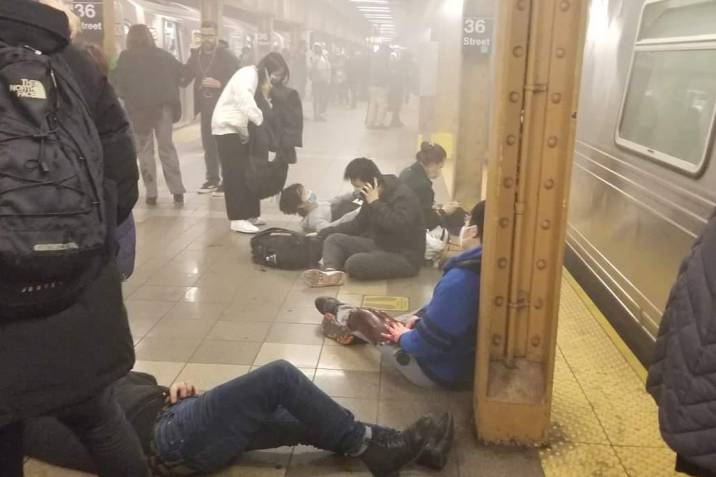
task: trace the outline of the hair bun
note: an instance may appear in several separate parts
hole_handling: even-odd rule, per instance
[[[420,146],[420,151],[423,152],[429,152],[434,147],[432,143],[428,141],[423,141]]]

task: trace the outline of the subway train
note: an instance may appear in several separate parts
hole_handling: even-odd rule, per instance
[[[567,232],[566,265],[641,361],[647,365],[652,353],[662,314],[679,266],[716,206],[716,161],[713,138],[716,103],[716,0],[591,0],[586,40]]]

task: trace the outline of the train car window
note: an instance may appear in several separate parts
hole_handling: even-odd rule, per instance
[[[689,37],[705,35],[715,35],[714,18],[716,18],[716,0],[667,0],[647,4],[644,9],[638,40],[655,39],[663,39],[681,37]]]
[[[661,0],[647,3],[644,9],[639,38],[636,43],[628,85],[622,106],[621,117],[616,139],[618,144],[690,174],[697,174],[702,170],[709,152],[716,114],[716,23],[710,22],[707,26],[693,16],[703,14],[704,8],[711,7],[716,14],[716,0]],[[697,25],[686,26],[687,20]]]

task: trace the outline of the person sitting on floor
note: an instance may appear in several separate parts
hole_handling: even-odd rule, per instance
[[[198,394],[195,385],[183,382],[174,383],[170,388],[159,386],[151,375],[132,372],[117,382],[114,390],[119,402],[142,442],[154,475],[189,475],[214,472],[232,463],[246,451],[304,444],[361,459],[375,476],[397,476],[400,469],[414,461],[421,465],[438,470],[444,468],[454,437],[454,421],[451,414],[446,413],[436,418],[423,416],[402,432],[392,429],[357,421],[352,414],[329,397],[298,369],[286,361],[278,360],[223,384],[203,394]],[[86,449],[58,419],[40,418],[26,422],[24,445],[26,455],[60,466],[90,472],[96,469]]]
[[[353,344],[355,337],[378,346],[384,358],[400,371],[408,380],[419,386],[426,387],[440,386],[450,389],[468,388],[473,381],[479,295],[482,248],[480,239],[484,224],[485,201],[476,204],[471,214],[470,225],[463,227],[460,233],[460,242],[464,252],[448,261],[444,268],[444,275],[435,287],[432,298],[428,304],[415,313],[393,319],[378,310],[363,309],[343,304],[331,297],[319,297],[316,301],[316,307],[324,316],[322,327],[325,335],[335,339],[342,344]]]
[[[299,215],[302,219],[300,224],[302,229],[305,233],[311,233],[318,232],[328,227],[332,227],[353,220],[358,214],[360,205],[355,202],[353,193],[338,196],[329,201],[320,201],[316,193],[301,184],[297,183],[287,187],[282,191],[279,202],[280,211],[288,215]]]
[[[375,163],[368,158],[356,158],[348,164],[344,176],[363,195],[364,203],[355,219],[349,222],[326,228],[318,233],[319,238],[325,239],[323,246],[323,270],[314,269],[304,272],[304,279],[311,287],[333,286],[342,285],[346,271],[350,277],[366,280],[409,277],[417,275],[423,263],[425,251],[425,226],[419,202],[414,193],[394,175],[383,175]]]
[[[451,202],[439,207],[435,205],[435,193],[433,189],[433,181],[440,177],[447,157],[445,149],[440,145],[427,142],[423,142],[416,156],[416,162],[402,171],[398,178],[413,191],[419,199],[424,216],[427,229],[432,230],[441,227],[447,230],[452,234],[456,234],[465,223],[466,211],[461,208],[459,202]]]

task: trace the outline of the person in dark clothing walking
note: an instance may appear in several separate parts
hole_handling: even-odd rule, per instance
[[[352,221],[323,229],[317,236],[323,239],[323,270],[314,269],[304,272],[304,280],[311,287],[336,286],[344,282],[344,271],[352,277],[365,280],[409,277],[417,275],[423,262],[426,244],[424,220],[420,205],[414,193],[393,175],[383,175],[374,162],[366,158],[356,158],[347,165],[344,178],[360,191],[364,199],[364,204],[356,218]]]
[[[155,475],[183,475],[216,471],[227,465],[247,451],[303,444],[358,458],[363,461],[375,476],[397,475],[399,469],[414,461],[429,468],[440,469],[445,466],[454,437],[452,415],[446,413],[437,418],[423,416],[402,432],[389,428],[356,421],[352,413],[331,399],[294,366],[285,361],[275,361],[199,395],[195,386],[180,381],[167,388],[157,385],[151,376],[132,373],[118,382],[115,389],[122,399],[126,414],[135,416],[133,423],[147,452]],[[28,455],[56,465],[90,472],[95,471],[81,446],[57,420],[44,418],[27,422],[25,448]]]
[[[146,25],[138,24],[130,27],[127,37],[127,49],[120,54],[114,74],[114,78],[118,94],[123,100],[137,137],[139,149],[140,172],[146,189],[146,204],[156,205],[158,196],[154,142],[155,135],[158,145],[158,152],[167,186],[172,194],[176,205],[183,205],[185,192],[178,155],[172,139],[173,123],[181,119],[181,105],[179,95],[179,87],[183,72],[183,65],[170,53],[156,46],[152,34]]]
[[[219,45],[217,27],[216,23],[209,21],[203,21],[201,27],[201,33],[202,43],[201,47],[193,51],[187,63],[186,77],[181,85],[185,86],[194,81],[194,113],[201,115],[201,131],[202,143],[205,153],[206,175],[206,181],[199,190],[200,194],[213,193],[217,196],[222,196],[220,165],[216,142],[212,134],[211,126],[212,116],[217,103],[223,90],[233,75],[239,68],[239,61],[228,49]]]
[[[444,148],[438,144],[423,142],[416,156],[416,162],[401,172],[399,179],[414,192],[420,202],[427,229],[432,230],[440,226],[448,230],[453,234],[457,234],[459,230],[465,223],[466,213],[457,202],[451,202],[439,208],[435,206],[435,195],[432,181],[439,178],[447,157]]]
[[[713,378],[713,371],[716,367],[716,356],[713,352],[716,341],[713,331],[716,324],[716,302],[713,297],[716,286],[716,211],[694,244],[691,251],[682,263],[668,299],[659,329],[652,363],[649,367],[646,388],[658,405],[659,427],[664,441],[677,453],[676,471],[701,477],[716,477],[716,389]]]
[[[140,444],[107,387],[127,373],[134,365],[133,344],[122,299],[121,280],[115,261],[108,255],[97,276],[82,292],[74,304],[54,315],[4,322],[0,334],[0,476],[22,476],[23,455],[22,444],[22,421],[35,416],[52,415],[64,422],[86,446],[102,476],[145,476],[147,471]],[[116,212],[117,222],[123,222],[129,215],[137,199],[138,174],[135,151],[128,121],[113,90],[90,56],[69,45],[70,31],[66,13],[28,0],[17,0],[10,2],[0,2],[0,40],[10,45],[27,45],[64,62],[82,88],[89,114],[95,123],[102,149],[105,181],[116,185],[117,197]]]

